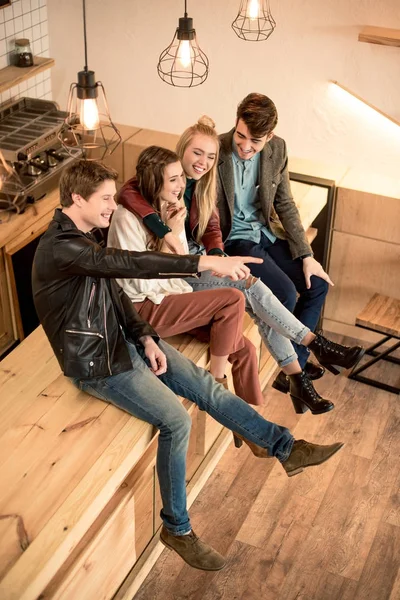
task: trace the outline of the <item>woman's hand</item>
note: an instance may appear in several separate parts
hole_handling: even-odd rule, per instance
[[[165,221],[172,231],[172,232],[177,238],[182,232],[184,227],[186,216],[187,211],[185,206],[176,209],[176,207],[167,208],[166,213],[166,217]]]
[[[163,241],[164,241],[167,248],[171,253],[176,254],[182,255],[186,254],[183,246],[179,238],[172,232],[169,232],[164,236]]]

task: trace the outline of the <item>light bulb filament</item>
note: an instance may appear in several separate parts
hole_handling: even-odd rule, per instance
[[[190,41],[188,40],[181,40],[179,45],[178,52],[178,58],[182,66],[182,67],[186,68],[190,66],[191,60],[191,52]]]
[[[91,131],[97,129],[99,126],[99,113],[97,104],[96,99],[84,99],[81,103],[80,116],[80,120],[81,124],[86,130]]]
[[[247,15],[250,20],[254,20],[258,18],[259,18],[259,11],[260,9],[259,4],[259,0],[250,0],[247,11]]]

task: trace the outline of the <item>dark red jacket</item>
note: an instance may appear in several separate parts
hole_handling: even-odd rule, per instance
[[[134,177],[126,182],[118,194],[118,202],[142,220],[146,217],[152,214],[156,214],[153,208],[143,197],[140,193],[137,184],[137,179]],[[207,227],[202,237],[201,241],[205,248],[207,253],[213,249],[218,249],[223,250],[224,248],[220,226],[220,222],[218,213],[215,209],[210,218]],[[193,196],[189,216],[190,231],[191,230],[193,239],[195,239],[196,231],[199,223],[197,202],[194,194]]]

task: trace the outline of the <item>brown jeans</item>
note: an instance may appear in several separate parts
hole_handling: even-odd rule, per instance
[[[243,321],[245,306],[245,299],[242,292],[233,288],[223,288],[211,290],[183,294],[166,296],[159,306],[147,299],[143,302],[134,304],[135,308],[144,319],[150,323],[162,338],[182,333],[190,333],[199,339],[210,343],[210,350],[213,355],[220,356],[228,355],[228,359],[232,366],[232,376],[236,394],[250,404],[259,405],[263,404],[263,398],[259,382],[257,357],[255,347],[243,334]]]

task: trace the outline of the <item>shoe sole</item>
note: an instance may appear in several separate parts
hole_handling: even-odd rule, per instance
[[[288,477],[292,477],[293,476],[301,473],[305,469],[312,466],[317,466],[324,463],[337,453],[344,445],[344,443],[340,443],[342,444],[336,448],[330,455],[317,462],[313,463],[300,467],[291,471],[290,472],[286,471]]]
[[[226,561],[222,566],[215,568],[206,568],[202,567],[192,564],[181,555],[175,548],[170,545],[160,536],[160,540],[163,544],[165,546],[169,549],[173,551],[187,564],[193,568],[200,570],[207,571],[217,571],[222,570],[226,565]]]

